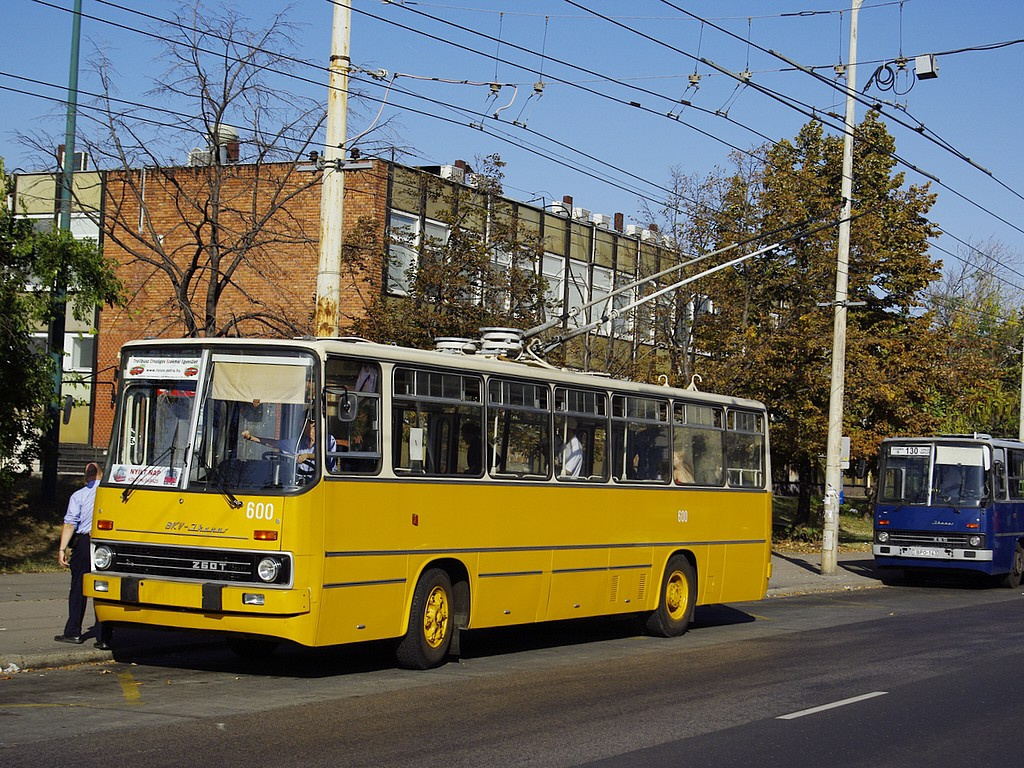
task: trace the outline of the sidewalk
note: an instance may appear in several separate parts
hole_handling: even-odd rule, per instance
[[[67,614],[67,596],[70,578],[68,572],[0,575],[0,671],[7,674],[28,669],[40,669],[111,660],[115,654],[94,648],[91,602],[87,611],[84,628],[86,639],[82,645],[70,645],[54,642],[53,637],[62,631]],[[820,575],[820,554],[772,553],[773,572],[767,598],[879,586],[871,553],[840,553],[836,574],[829,576]],[[165,650],[202,641],[200,634],[164,633],[144,629],[124,628],[116,631],[112,646],[119,651],[143,653],[156,647]]]

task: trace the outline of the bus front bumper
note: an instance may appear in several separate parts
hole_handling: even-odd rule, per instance
[[[991,562],[993,558],[992,550],[965,549],[922,546],[901,546],[886,544],[873,544],[873,553],[876,558],[898,558],[943,561],[976,562]]]
[[[306,614],[310,612],[310,595],[308,589],[275,589],[253,584],[242,585],[212,582],[193,582],[162,580],[157,578],[128,576],[100,573],[90,573],[85,576],[83,587],[84,595],[106,605],[116,604],[127,610],[149,609],[198,612],[204,614],[232,614],[237,615],[284,616]]]

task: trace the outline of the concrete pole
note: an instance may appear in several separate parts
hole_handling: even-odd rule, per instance
[[[351,7],[343,3],[334,3],[332,43],[329,71],[329,87],[321,203],[320,246],[315,317],[314,321],[316,337],[332,337],[338,335],[341,274],[342,228],[344,201],[344,174],[345,146],[347,127],[347,96],[350,59]]]
[[[850,219],[852,212],[853,163],[853,135],[855,124],[855,107],[858,13],[863,0],[852,0],[849,53],[846,83],[847,89],[842,181],[841,186],[842,210],[838,236],[836,285],[834,308],[834,330],[827,446],[821,569],[823,575],[834,574],[836,570],[839,526],[840,497],[842,489],[841,448],[845,371]]]

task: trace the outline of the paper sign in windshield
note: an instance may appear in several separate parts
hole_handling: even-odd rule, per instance
[[[199,357],[165,357],[143,356],[130,356],[127,361],[125,372],[125,377],[129,379],[145,378],[172,379],[194,379],[198,377],[200,361]]]
[[[114,483],[138,486],[159,487],[177,487],[182,470],[174,467],[153,465],[137,466],[118,464],[113,466],[110,478]]]

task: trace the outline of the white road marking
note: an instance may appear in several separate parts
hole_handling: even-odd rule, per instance
[[[883,691],[877,691],[827,704],[816,707],[795,712],[777,717],[776,719],[786,720],[790,720],[832,709],[855,703],[888,694]]]

